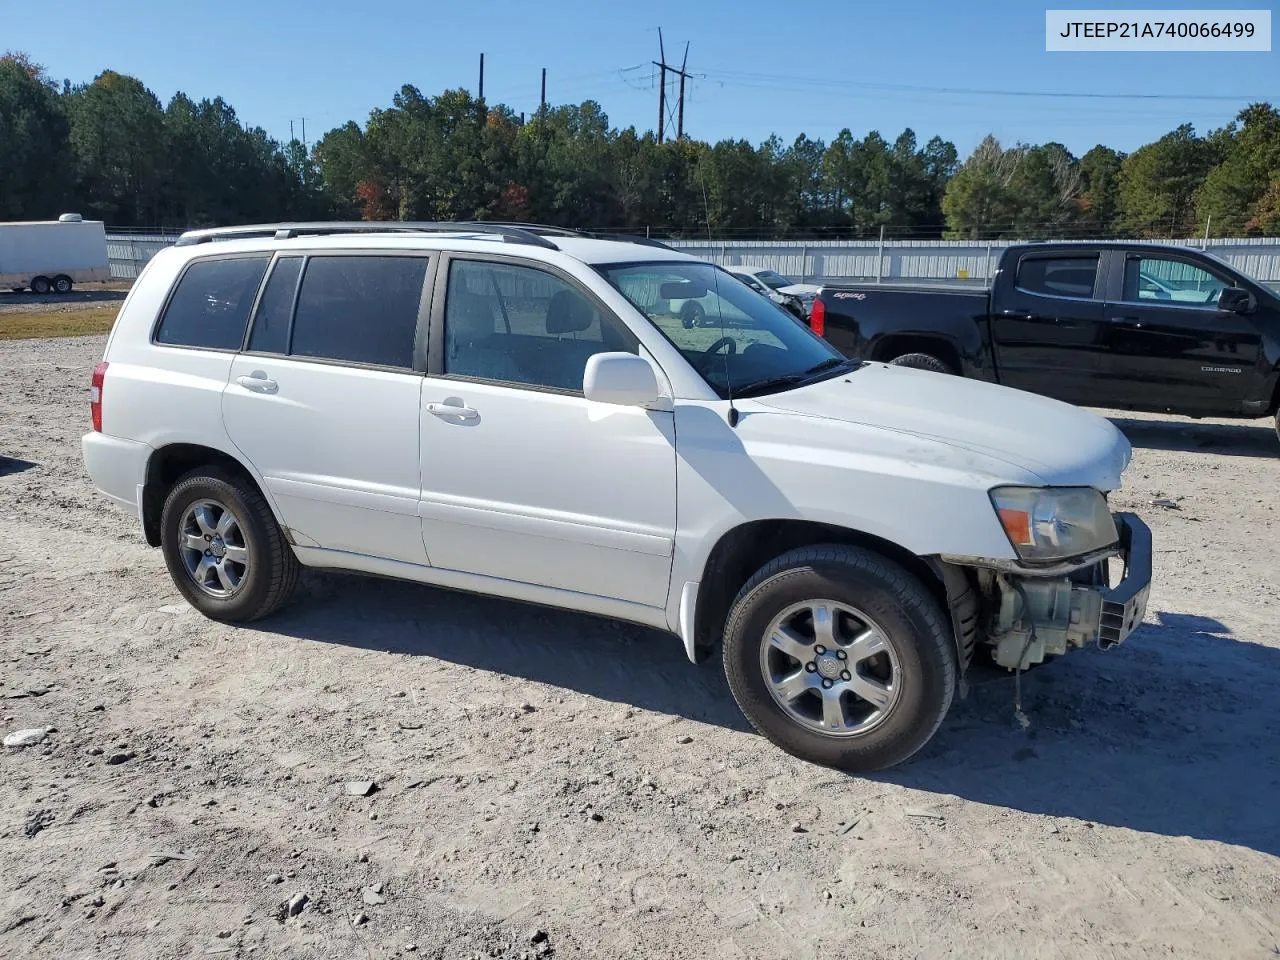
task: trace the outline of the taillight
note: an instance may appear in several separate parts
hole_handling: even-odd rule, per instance
[[[812,305],[809,320],[809,324],[813,332],[820,336],[825,336],[825,303],[819,298],[815,298]]]
[[[94,369],[91,380],[90,404],[93,431],[102,433],[102,406],[105,375],[109,364],[105,361],[101,361]]]

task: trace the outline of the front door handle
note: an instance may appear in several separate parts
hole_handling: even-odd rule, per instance
[[[1142,328],[1143,324],[1139,317],[1125,316],[1113,318],[1116,322],[1128,324],[1138,328]]]
[[[239,385],[251,391],[266,394],[275,394],[278,390],[278,382],[270,378],[262,371],[255,371],[251,374],[246,376],[239,376],[236,381]]]
[[[1034,319],[1034,315],[1029,312],[1010,309],[1005,309],[1000,312],[1001,316],[1009,319],[1013,319],[1027,321]]]
[[[480,416],[479,412],[473,408],[459,403],[455,404],[446,402],[439,403],[431,402],[425,405],[427,412],[441,419],[458,422],[464,422],[478,420]]]

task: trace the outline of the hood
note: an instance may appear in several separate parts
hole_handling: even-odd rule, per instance
[[[1091,486],[1104,491],[1116,489],[1130,456],[1130,443],[1111,422],[1088,411],[1048,398],[976,380],[871,362],[844,375],[789,391],[753,398],[762,406],[799,415],[861,425],[927,439],[1004,462],[1035,475],[1046,485]]]

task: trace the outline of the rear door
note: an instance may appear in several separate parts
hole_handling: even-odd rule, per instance
[[[261,295],[243,352],[235,358],[223,397],[223,416],[230,438],[262,476],[298,544],[422,564],[427,562],[417,521],[419,416],[423,364],[415,364],[415,344],[425,285],[433,260],[422,254],[378,253],[278,256]]]
[[[1119,397],[1119,404],[1133,408],[1229,414],[1239,414],[1256,374],[1261,348],[1261,335],[1250,317],[1218,309],[1217,303],[1221,290],[1232,285],[1231,277],[1191,258],[1163,251],[1149,254],[1140,250],[1116,254],[1123,262],[1105,308],[1108,327],[1102,374],[1109,393]]]
[[[1071,402],[1097,402],[1095,380],[1098,373],[1098,352],[1104,320],[1104,306],[1101,296],[1102,259],[1095,250],[1030,252],[1019,258],[1013,277],[1001,277],[992,298],[992,338],[1000,383]]]

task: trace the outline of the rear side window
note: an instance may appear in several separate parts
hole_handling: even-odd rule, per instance
[[[306,265],[298,295],[290,351],[291,355],[406,368],[412,367],[412,353],[422,292],[428,261],[426,257],[324,256],[311,258]]]
[[[1016,285],[1022,290],[1043,295],[1088,298],[1093,297],[1099,262],[1097,257],[1036,257],[1022,260],[1019,264]]]
[[[269,260],[266,256],[228,259],[194,261],[184,272],[166,308],[156,333],[156,342],[164,344],[226,350],[239,350],[253,302]]]
[[[302,257],[285,257],[278,259],[268,280],[257,310],[250,336],[249,349],[253,351],[282,354],[288,353],[289,326],[297,284],[301,271]]]

